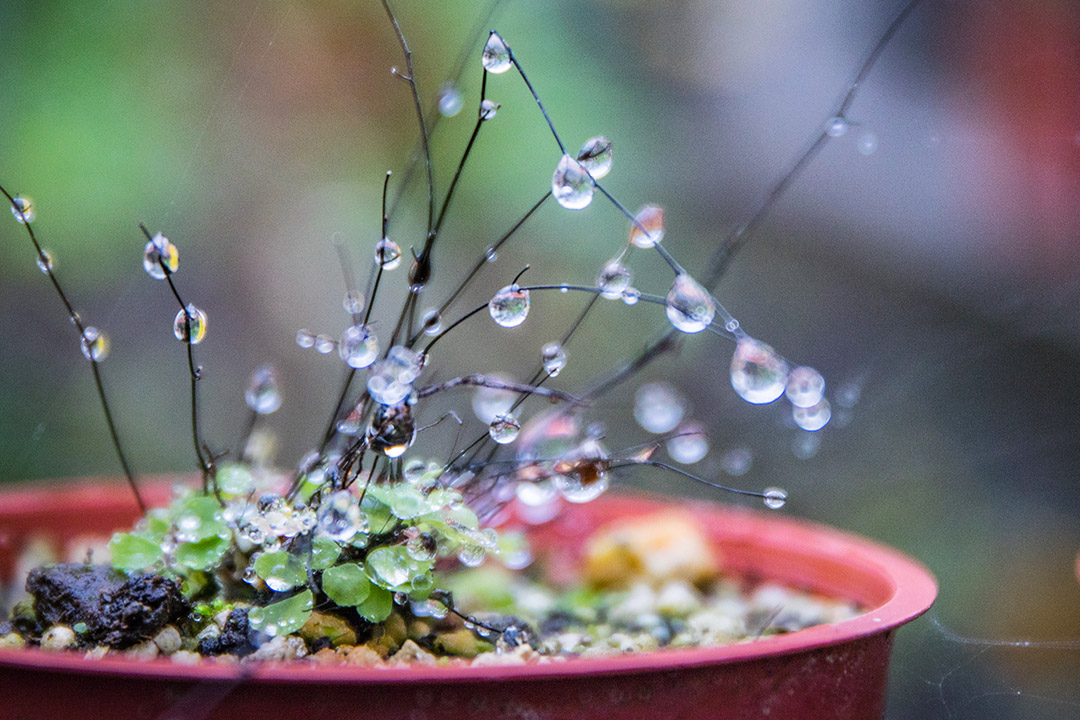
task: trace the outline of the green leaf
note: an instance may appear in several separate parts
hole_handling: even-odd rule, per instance
[[[340,606],[346,607],[359,605],[368,598],[373,587],[362,567],[358,564],[350,563],[333,567],[323,572],[322,579],[322,588],[329,598]]]
[[[216,536],[196,542],[178,544],[175,554],[175,558],[178,565],[195,570],[210,570],[220,563],[230,545],[229,541],[220,537]]]
[[[144,537],[128,533],[116,533],[109,542],[109,549],[114,567],[127,572],[138,572],[149,568],[163,561],[163,551],[158,543]]]
[[[368,574],[372,581],[376,584],[389,589],[395,589],[403,587],[407,590],[410,582],[415,575],[424,573],[430,567],[430,563],[420,563],[412,558],[403,545],[379,547],[373,550],[367,555],[365,563]]]
[[[228,529],[223,517],[221,508],[216,499],[206,496],[194,496],[180,501],[173,513],[178,538],[186,542],[198,542],[226,534]]]
[[[262,553],[254,562],[254,568],[257,575],[264,580],[270,589],[279,592],[284,591],[305,583],[307,579],[306,568],[299,558],[284,551]]]
[[[389,591],[377,586],[371,586],[368,597],[357,608],[358,613],[370,622],[376,623],[384,621],[391,613],[393,606],[393,596]]]
[[[297,631],[306,623],[310,616],[314,605],[314,597],[312,591],[307,589],[291,597],[268,605],[264,607],[256,607],[249,611],[248,617],[249,625],[255,629],[272,636],[286,635]]]
[[[314,570],[324,570],[333,566],[341,554],[340,546],[334,541],[328,538],[319,536],[314,539],[312,547],[311,565]]]
[[[245,495],[254,489],[254,480],[250,469],[245,465],[237,463],[224,463],[218,467],[216,477],[218,488],[224,495],[235,496]]]

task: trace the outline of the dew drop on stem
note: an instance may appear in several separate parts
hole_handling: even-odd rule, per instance
[[[521,325],[528,315],[530,308],[530,298],[529,291],[520,289],[518,285],[512,284],[501,289],[492,297],[488,304],[489,314],[498,325],[505,328],[512,328]]]
[[[697,423],[687,423],[679,428],[676,434],[669,438],[666,445],[667,452],[672,459],[683,464],[692,464],[696,463],[705,457],[709,450],[708,439],[703,427]]]
[[[385,271],[391,271],[395,269],[400,265],[402,256],[401,250],[398,244],[386,237],[382,237],[377,243],[374,252],[375,263]]]
[[[803,430],[810,432],[815,432],[825,427],[831,418],[831,408],[828,400],[823,398],[816,404],[809,407],[792,406],[792,417],[795,423]]]
[[[612,143],[605,136],[597,136],[585,141],[577,157],[578,162],[584,167],[595,180],[603,179],[610,171],[612,164]]]
[[[562,371],[566,364],[567,360],[567,353],[560,343],[556,342],[552,342],[544,345],[541,350],[542,362],[544,368],[550,377],[555,377]]]
[[[505,445],[513,442],[518,436],[520,429],[520,425],[514,415],[508,413],[504,413],[495,416],[489,424],[489,435],[496,443]]]
[[[173,328],[174,335],[178,340],[195,345],[201,343],[206,337],[207,317],[204,311],[190,303],[175,315]]]
[[[653,247],[664,238],[664,216],[663,209],[656,205],[645,205],[635,214],[635,220],[631,225],[629,233],[629,240],[634,246],[647,249]]]
[[[311,331],[307,329],[301,329],[297,331],[296,338],[296,345],[302,349],[309,349],[313,347],[315,342],[315,334]]]
[[[715,302],[707,291],[687,273],[683,272],[677,275],[665,301],[667,315],[672,325],[681,332],[692,333],[701,332],[711,324],[716,310]]]
[[[618,258],[614,258],[603,265],[597,277],[596,282],[601,291],[601,296],[607,299],[616,299],[622,297],[624,290],[629,287],[631,280],[631,272]]]
[[[81,347],[83,355],[88,359],[96,362],[104,360],[108,356],[110,349],[110,342],[108,336],[93,326],[88,326],[84,329],[81,341]]]
[[[146,244],[144,249],[143,264],[144,269],[150,277],[160,280],[177,271],[179,258],[177,247],[161,233],[156,233]]]
[[[270,365],[263,365],[256,369],[251,376],[248,388],[245,393],[245,400],[248,407],[254,412],[261,415],[271,414],[280,408],[282,401],[276,370]]]
[[[357,369],[368,367],[374,362],[378,355],[378,344],[377,337],[368,326],[358,324],[346,328],[343,332],[338,348],[340,357],[352,368]]]
[[[568,154],[561,158],[552,176],[552,194],[561,206],[568,209],[578,210],[587,207],[592,201],[595,191],[595,183],[584,167],[576,160]]]
[[[763,503],[770,509],[778,509],[783,507],[787,500],[787,495],[786,491],[780,488],[772,487],[764,489],[763,496],[764,494]]]
[[[48,250],[42,249],[39,254],[36,260],[37,266],[42,273],[49,274],[54,268],[54,259],[52,255]]]
[[[33,203],[30,198],[22,196],[14,196],[11,211],[17,222],[21,224],[32,223],[36,218],[36,211]]]
[[[730,376],[733,389],[745,400],[753,404],[765,404],[775,401],[785,392],[789,370],[787,364],[770,346],[750,337],[744,337],[739,340],[732,358]]]
[[[492,31],[483,49],[481,59],[483,67],[489,72],[495,74],[501,74],[507,72],[512,66],[509,47],[497,32]]]
[[[808,366],[798,366],[791,370],[788,377],[785,394],[790,403],[796,407],[810,407],[820,402],[823,397],[825,388],[825,381],[819,372]]]

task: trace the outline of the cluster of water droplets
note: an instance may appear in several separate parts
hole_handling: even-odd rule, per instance
[[[347,490],[338,490],[323,498],[318,508],[316,526],[317,534],[339,543],[355,543],[357,535],[366,535],[369,531],[367,518],[361,510],[358,498]]]
[[[265,493],[253,505],[244,498],[233,501],[234,507],[228,515],[231,516],[241,538],[253,546],[260,546],[264,552],[276,552],[281,549],[283,541],[310,533],[316,527],[317,517],[313,509],[299,505],[294,505],[276,493]]]
[[[404,346],[397,345],[390,348],[385,358],[374,364],[367,381],[367,389],[372,399],[379,404],[389,406],[396,405],[406,400],[413,391],[413,381],[419,377],[424,366],[424,356]]]

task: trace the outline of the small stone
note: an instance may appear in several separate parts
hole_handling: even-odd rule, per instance
[[[245,661],[289,661],[305,657],[308,653],[306,644],[302,638],[291,635],[275,637],[261,646],[253,653],[244,658]]]
[[[151,660],[155,658],[160,654],[160,650],[153,640],[147,640],[131,646],[123,653],[126,657],[140,661]]]
[[[701,595],[695,587],[683,580],[672,580],[661,587],[657,595],[656,609],[661,613],[670,617],[683,618],[701,607]]]
[[[424,666],[433,666],[438,662],[434,655],[417,645],[413,640],[409,639],[404,641],[399,650],[391,657],[391,665]]]
[[[45,632],[41,638],[40,647],[44,650],[62,650],[74,647],[76,644],[76,639],[75,634],[71,627],[64,625],[55,625]]]
[[[370,647],[366,645],[360,645],[346,648],[343,648],[344,660],[345,664],[362,667],[374,667],[383,665],[384,663],[382,656]]]
[[[26,644],[24,639],[17,633],[11,632],[0,636],[0,649],[20,649],[24,648]]]
[[[195,665],[201,662],[202,657],[196,652],[185,650],[180,650],[169,657],[175,663],[183,665]]]
[[[112,649],[104,645],[100,645],[89,650],[84,654],[84,658],[90,660],[98,660],[103,658],[113,652]]]
[[[503,653],[487,652],[476,656],[470,664],[474,667],[505,666],[526,665],[525,659],[519,655],[514,653]]]
[[[296,633],[310,643],[326,638],[334,647],[345,645],[355,645],[357,641],[357,635],[355,629],[345,620],[332,614],[315,611],[311,615],[305,625]]]
[[[182,643],[180,634],[176,627],[171,625],[167,625],[153,637],[153,641],[157,646],[162,654],[167,655],[171,655],[181,650]]]
[[[442,654],[468,658],[473,658],[482,653],[490,652],[494,649],[491,643],[481,640],[470,630],[466,628],[461,628],[453,631],[442,633],[435,638],[433,645],[436,651]]]

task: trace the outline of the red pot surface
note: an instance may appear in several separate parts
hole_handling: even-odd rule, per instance
[[[889,651],[895,629],[926,611],[936,595],[936,581],[921,565],[891,549],[827,528],[762,512],[612,492],[588,505],[570,506],[555,521],[532,532],[533,543],[548,552],[576,554],[585,539],[598,525],[675,506],[687,509],[699,518],[731,573],[763,578],[857,602],[870,610],[847,621],[732,646],[673,650],[527,666],[365,669],[358,667],[260,664],[180,666],[164,659],[145,662],[122,659],[85,660],[77,654],[0,650],[0,718],[167,719],[288,720],[322,718],[399,720],[480,719],[559,720],[784,718],[878,719],[883,715]],[[46,535],[58,542],[130,527],[137,510],[123,486],[81,483],[0,493],[0,572],[6,580],[27,537]],[[163,502],[166,489],[160,486],[150,497]]]

